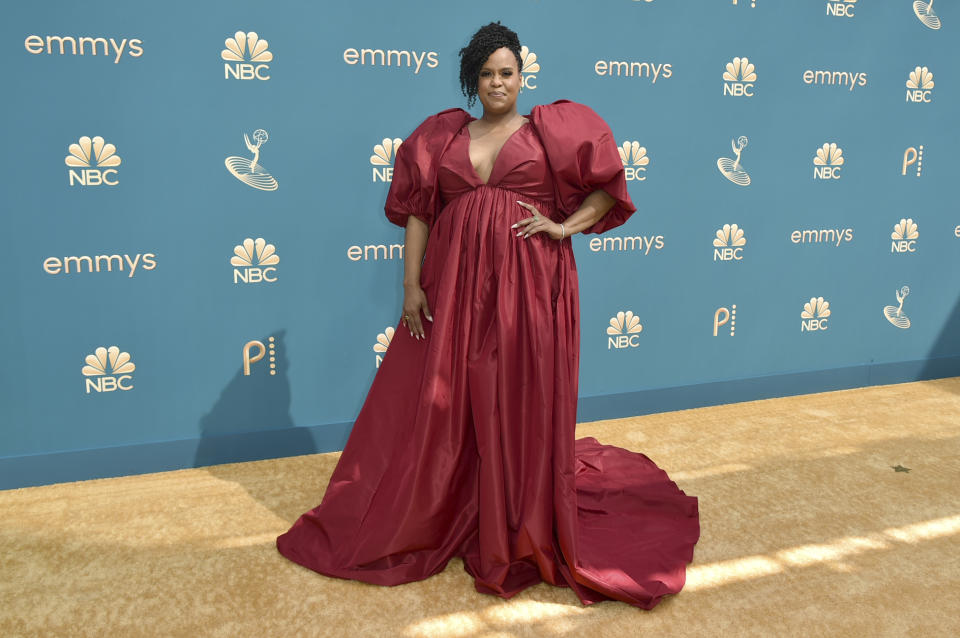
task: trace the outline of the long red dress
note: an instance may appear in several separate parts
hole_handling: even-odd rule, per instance
[[[584,604],[613,598],[647,609],[682,588],[699,534],[698,499],[686,495],[646,456],[586,439],[575,440],[579,346],[578,287],[571,240],[555,241],[543,233],[523,240],[510,226],[530,214],[515,201],[533,203],[541,213],[559,221],[578,207],[585,195],[602,187],[618,202],[590,231],[599,232],[621,224],[633,211],[616,145],[606,124],[591,109],[568,101],[535,108],[528,121],[509,138],[497,157],[488,183],[482,183],[469,160],[468,114],[457,108],[427,119],[400,147],[386,210],[391,221],[405,226],[407,215],[417,215],[431,226],[421,279],[435,322],[424,321],[426,341],[415,340],[401,324],[397,329],[322,500],[276,542],[285,557],[322,574],[389,586],[419,580],[442,571],[452,556],[461,556],[479,591],[509,597],[541,581],[572,588]]]

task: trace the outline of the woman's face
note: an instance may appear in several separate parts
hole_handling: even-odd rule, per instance
[[[521,76],[514,53],[509,48],[503,47],[493,52],[484,63],[480,71],[478,81],[478,96],[486,112],[493,114],[500,114],[515,110],[517,97],[522,83]]]

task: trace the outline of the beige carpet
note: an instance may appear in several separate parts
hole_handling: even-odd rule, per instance
[[[458,559],[428,581],[388,588],[326,578],[286,561],[275,551],[274,538],[318,502],[337,455],[317,455],[0,492],[0,636],[364,636],[418,638],[673,636],[959,636],[960,620],[960,378],[731,405],[580,425],[579,433],[646,453],[700,501],[702,532],[685,590],[649,612],[611,601],[584,608],[568,589],[539,585],[508,601],[477,594]]]

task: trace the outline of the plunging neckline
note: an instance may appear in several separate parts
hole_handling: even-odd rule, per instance
[[[473,173],[479,182],[483,185],[489,185],[495,173],[500,155],[509,142],[514,138],[517,133],[529,125],[529,117],[524,117],[524,123],[508,135],[495,154],[492,161],[490,173],[487,180],[484,181],[473,164],[470,154],[470,145],[473,139],[469,129],[469,122],[464,125],[463,129],[466,133],[467,141],[467,159]]]

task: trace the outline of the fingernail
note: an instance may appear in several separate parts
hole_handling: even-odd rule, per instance
[[[519,237],[523,234],[522,231],[520,232],[518,232],[516,236]]]
[[[433,320],[432,316],[427,316],[427,319],[432,322],[433,322]]]
[[[516,223],[512,225],[511,228],[514,229],[518,227],[518,223],[517,225]]]

